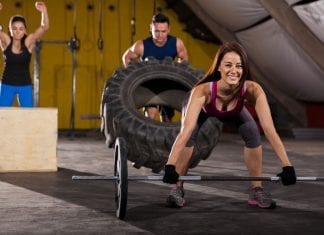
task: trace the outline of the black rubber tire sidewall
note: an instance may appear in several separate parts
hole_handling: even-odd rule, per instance
[[[180,122],[174,123],[170,123],[160,122],[146,118],[139,112],[134,102],[134,92],[140,85],[157,77],[161,77],[171,83],[179,83],[180,87],[186,87],[187,91],[184,94],[188,93],[196,82],[200,79],[203,74],[201,70],[194,69],[187,64],[181,64],[173,61],[169,58],[160,61],[151,58],[150,60],[143,62],[133,62],[126,68],[122,68],[117,70],[107,83],[103,100],[106,102],[105,122],[107,135],[111,143],[114,136],[121,136],[126,140],[128,151],[128,160],[132,161],[135,167],[139,167],[144,166],[152,169],[152,171],[157,173],[161,171],[166,162],[173,143],[180,129]],[[218,140],[221,130],[221,123],[215,118],[208,118],[200,129],[191,162],[190,167],[195,167],[201,159],[207,159]],[[176,104],[170,104],[171,107],[179,106],[177,100]],[[184,99],[185,95],[180,98]]]

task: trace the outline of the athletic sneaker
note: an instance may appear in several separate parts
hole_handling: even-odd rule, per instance
[[[184,191],[183,187],[177,186],[173,188],[172,188],[166,201],[167,206],[170,207],[175,207],[180,208],[178,207],[183,207],[185,203],[184,196]]]
[[[248,204],[250,205],[257,206],[261,208],[268,209],[272,209],[276,207],[276,203],[272,198],[269,192],[265,192],[263,188],[261,187],[256,187],[254,188],[250,188],[249,191],[249,195]]]

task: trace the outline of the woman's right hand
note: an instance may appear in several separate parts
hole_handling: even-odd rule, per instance
[[[174,165],[165,165],[165,172],[163,178],[163,182],[165,183],[174,184],[178,181],[179,175],[176,171]]]

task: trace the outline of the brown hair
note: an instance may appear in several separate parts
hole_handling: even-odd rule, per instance
[[[11,29],[13,23],[15,22],[19,22],[23,23],[24,27],[27,28],[27,26],[26,21],[24,17],[20,15],[15,15],[11,17],[9,21],[9,29]],[[27,36],[26,33],[25,34],[21,40],[22,43],[21,43],[24,48],[25,46],[25,40]]]
[[[22,22],[24,25],[26,29],[27,27],[26,21],[24,17],[20,15],[15,15],[11,17],[9,23],[9,27],[11,27],[14,22]]]
[[[226,53],[233,52],[237,53],[240,56],[243,69],[242,78],[241,77],[239,88],[241,88],[246,80],[250,77],[249,71],[249,67],[247,55],[244,48],[238,43],[236,42],[225,42],[225,43],[221,45],[216,54],[213,62],[211,66],[204,76],[203,77],[196,85],[196,86],[203,83],[210,82],[216,80],[216,81],[220,79],[221,75],[218,69],[222,60]]]
[[[161,13],[159,13],[157,14],[152,17],[152,22],[151,22],[152,24],[159,23],[167,23],[168,25],[170,24],[169,19],[167,16]]]

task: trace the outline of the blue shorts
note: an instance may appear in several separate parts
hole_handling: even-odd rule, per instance
[[[15,96],[17,95],[17,98],[19,106],[24,107],[33,107],[33,94],[32,85],[20,86],[16,86],[4,84],[0,84],[0,106],[5,107],[10,107],[13,105]]]

